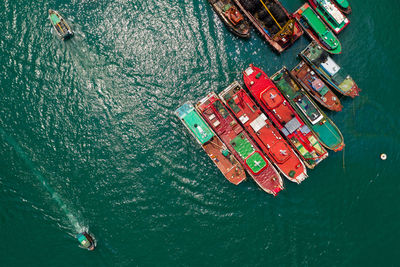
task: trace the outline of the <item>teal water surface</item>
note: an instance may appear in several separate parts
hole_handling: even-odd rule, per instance
[[[349,26],[339,35],[344,53],[333,58],[350,73],[363,91],[357,99],[341,98],[344,108],[340,113],[326,112],[343,132],[346,145],[345,151],[334,153],[309,174],[309,178],[299,185],[285,181],[285,189],[275,198],[263,192],[249,179],[238,186],[230,185],[172,112],[185,101],[194,101],[211,91],[219,92],[234,80],[241,80],[241,71],[252,62],[271,75],[285,65],[290,69],[298,63],[297,55],[310,41],[305,35],[281,55],[275,54],[253,29],[250,40],[241,40],[229,33],[205,0],[93,1],[19,1],[3,0],[0,4],[0,94],[0,266],[329,266],[398,266],[400,205],[399,201],[400,121],[398,116],[400,92],[398,88],[399,66],[397,20],[400,1],[353,0]],[[67,17],[77,35],[64,43],[55,36],[47,16],[48,8],[57,10]],[[86,227],[96,236],[98,247],[93,253],[80,249],[74,235]],[[292,13],[305,2],[300,0],[281,0]],[[383,151],[389,157],[385,162],[378,158]]]

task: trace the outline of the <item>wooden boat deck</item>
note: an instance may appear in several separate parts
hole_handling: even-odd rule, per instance
[[[260,9],[256,11],[249,10],[246,6],[246,2],[241,0],[233,0],[236,4],[248,18],[255,28],[264,38],[276,51],[280,53],[292,45],[303,33],[303,31],[301,27],[291,15],[287,11],[278,0],[263,0],[257,3],[260,5]],[[271,14],[265,9],[265,6],[273,4],[283,13],[285,17],[283,21],[281,20],[274,21],[274,25],[278,26],[278,31],[273,30],[273,26],[267,24],[260,18],[260,14],[264,11],[264,15],[268,16],[272,18]]]
[[[175,113],[195,139],[201,145],[203,149],[223,174],[227,180],[236,185],[243,181],[246,177],[243,167],[241,165],[228,149],[206,123],[202,117],[200,116],[191,103],[185,103],[175,111]]]
[[[341,111],[343,107],[338,97],[333,92],[305,62],[301,61],[291,72],[291,73],[299,82],[308,93],[319,103],[324,107],[330,110],[335,111]]]
[[[246,176],[244,169],[235,157],[230,152],[228,156],[223,155],[222,151],[227,148],[217,136],[215,136],[209,141],[203,145],[203,148],[208,155],[213,161],[217,166],[226,178],[228,180],[232,183],[236,185],[245,180]]]

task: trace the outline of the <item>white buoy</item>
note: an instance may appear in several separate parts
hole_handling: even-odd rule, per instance
[[[381,160],[386,160],[387,159],[387,155],[384,153],[383,152],[380,156]]]

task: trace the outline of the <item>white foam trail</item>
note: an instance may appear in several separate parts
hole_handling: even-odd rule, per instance
[[[39,172],[34,164],[23,150],[19,145],[15,139],[7,134],[1,126],[0,129],[0,134],[6,142],[12,146],[20,157],[22,158],[26,165],[30,168],[34,175],[44,187],[59,206],[61,210],[63,210],[72,225],[77,233],[81,232],[83,228],[79,223],[77,219],[71,212],[63,201],[58,193],[54,191],[54,190],[48,183],[44,176]]]

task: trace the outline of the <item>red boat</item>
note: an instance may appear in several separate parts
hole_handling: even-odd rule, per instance
[[[274,84],[262,70],[256,67],[251,64],[243,73],[244,81],[250,92],[276,126],[281,132],[290,142],[295,150],[299,153],[304,162],[309,168],[313,168],[325,158],[328,156],[328,153],[319,142],[315,135],[308,127],[294,110],[289,103],[276,87]]]
[[[270,162],[265,157],[256,145],[247,134],[242,127],[229,112],[216,94],[212,92],[202,99],[196,104],[196,108],[198,111],[225,144],[229,148],[259,186],[265,191],[275,196],[284,188],[282,180],[279,174]]]
[[[306,168],[303,163],[298,157],[284,138],[280,134],[279,132],[267,118],[266,116],[258,107],[237,81],[236,81],[219,94],[219,95],[224,103],[242,124],[247,131],[269,158],[287,179],[293,182],[300,183],[307,177]]]

